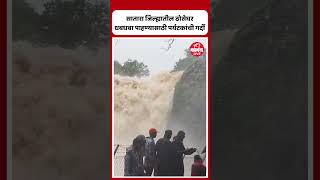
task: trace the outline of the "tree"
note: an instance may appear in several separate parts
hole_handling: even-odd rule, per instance
[[[13,40],[34,40],[39,33],[40,27],[39,21],[40,17],[40,15],[34,11],[32,7],[27,3],[23,0],[13,0],[12,3],[12,19],[13,17],[12,23],[13,33],[12,31]]]
[[[123,68],[121,64],[117,61],[114,61],[114,74],[121,74],[119,75],[123,74]]]
[[[41,25],[43,28],[43,32],[44,36],[43,41],[50,44],[57,44],[65,48],[73,48],[82,45],[92,47],[107,43],[108,31],[108,8],[106,3],[95,4],[88,0],[63,1],[59,0],[53,0],[55,1],[50,1],[44,4],[44,10],[41,16]]]
[[[149,76],[149,71],[148,66],[141,62],[136,61],[138,60],[133,60],[129,59],[122,65],[117,61],[114,62],[114,73],[126,76],[135,77]]]
[[[51,45],[57,45],[66,48],[75,48],[79,46],[85,46],[93,49],[97,48],[101,45],[107,44],[109,35],[108,31],[109,23],[109,12],[108,3],[104,2],[95,3],[90,0],[75,0],[71,1],[59,0],[55,0],[47,1],[44,5],[44,9],[42,14],[38,14],[25,0],[13,0],[13,40],[27,40],[35,44],[44,46]]]
[[[149,71],[148,66],[141,62],[139,62],[136,60],[127,59],[129,60],[125,62],[122,67],[123,67],[123,74],[133,77],[134,76],[140,77],[145,76],[149,76]]]
[[[184,71],[185,70],[193,63],[197,60],[202,59],[206,60],[206,48],[202,56],[198,57],[194,56],[192,56],[189,50],[190,49],[185,49],[185,53],[186,57],[181,59],[179,59],[178,63],[177,61],[172,72],[180,71]]]

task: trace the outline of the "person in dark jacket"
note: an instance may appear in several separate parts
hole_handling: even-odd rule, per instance
[[[172,135],[172,131],[170,130],[166,130],[163,138],[161,138],[157,141],[156,146],[156,162],[157,160],[156,167],[155,176],[168,176],[172,175],[172,168],[170,162],[172,159],[172,153],[173,155],[172,147],[172,143],[170,140]]]
[[[124,176],[144,176],[145,174],[143,164],[143,160],[145,144],[145,136],[141,135],[138,135],[133,141],[132,146],[128,149],[124,158],[125,163],[124,172]]]
[[[206,176],[206,167],[203,163],[203,161],[201,157],[199,156],[201,155],[195,155],[194,158],[194,163],[192,165],[191,172],[191,176]]]
[[[190,148],[186,149],[184,146],[183,141],[185,137],[185,132],[183,131],[179,131],[175,139],[172,143],[173,147],[173,151],[174,157],[172,162],[173,168],[172,166],[173,172],[172,176],[184,176],[184,165],[183,158],[184,160],[184,155],[189,155],[193,154],[196,150],[195,148]]]

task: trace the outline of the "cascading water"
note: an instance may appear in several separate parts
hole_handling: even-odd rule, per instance
[[[171,111],[172,107],[172,103],[175,85],[182,75],[182,72],[175,72],[171,73],[167,72],[163,72],[152,76],[153,77],[141,79],[133,77],[128,77],[117,75],[114,78],[114,126],[115,144],[130,144],[133,138],[139,134],[148,135],[148,129],[153,127],[159,130],[161,135],[165,130],[168,115]]]

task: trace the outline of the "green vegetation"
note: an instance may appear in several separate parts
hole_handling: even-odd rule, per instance
[[[136,61],[138,60],[133,60],[129,59],[122,65],[117,61],[114,62],[114,72],[115,74],[119,74],[125,76],[136,77],[149,76],[149,71],[148,66],[141,62]]]
[[[13,3],[13,15],[12,20],[13,36],[13,40],[27,40],[36,39],[35,35],[39,34],[40,20],[40,16],[34,11],[32,7],[29,6],[29,4],[22,0],[13,0],[12,5]]]
[[[199,59],[203,59],[206,60],[206,49],[205,52],[204,51],[203,56],[198,57],[192,56],[189,50],[190,49],[185,49],[185,56],[187,57],[180,59],[178,60],[180,61],[177,61],[172,72],[180,71],[184,71],[185,70],[192,64],[197,60]]]
[[[82,0],[66,1],[56,0],[45,2],[42,14],[36,13],[27,3],[22,0],[13,0],[13,40],[27,40],[33,42],[34,44],[47,45],[58,45],[64,48],[74,48],[80,46],[84,46],[92,48],[96,48],[100,45],[108,43],[109,12],[108,3],[102,2],[96,4],[88,0]]]

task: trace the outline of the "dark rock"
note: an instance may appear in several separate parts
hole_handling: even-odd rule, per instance
[[[206,129],[206,60],[196,60],[183,74],[181,78],[177,83],[174,94],[172,111],[170,119],[168,123],[168,128],[172,129],[176,131],[180,130],[184,130],[186,133],[186,141],[190,143],[187,144],[201,148],[205,145]]]
[[[307,152],[308,99],[308,73],[307,9],[307,1],[299,0],[271,0],[265,6],[255,13],[249,21],[236,34],[225,57],[213,70],[213,96],[211,110],[213,126],[213,161],[214,171],[213,175],[215,179],[224,180],[244,179],[249,180],[304,180],[308,179]]]

